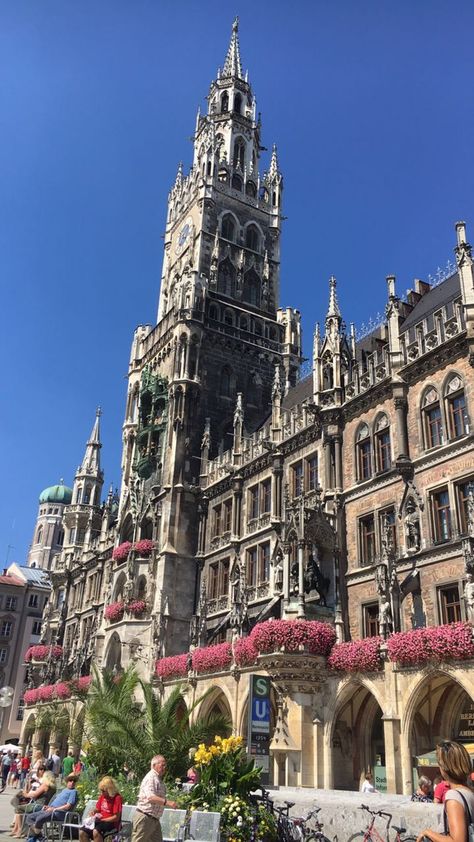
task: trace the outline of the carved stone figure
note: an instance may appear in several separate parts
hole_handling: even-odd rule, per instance
[[[405,509],[406,513],[404,521],[406,541],[406,550],[411,553],[419,551],[421,544],[420,519],[416,504],[412,498],[408,498]]]
[[[318,552],[316,548],[315,555],[311,554],[308,557],[306,568],[304,574],[304,590],[307,595],[312,591],[316,590],[319,596],[319,601],[321,605],[326,607],[327,603],[326,596],[330,583],[328,578],[322,575],[318,561]]]
[[[464,593],[463,595],[465,600],[468,617],[471,622],[473,621],[474,617],[474,575],[470,573],[466,576],[466,583],[464,587]]]
[[[393,624],[391,608],[390,602],[391,601],[387,600],[380,603],[379,618],[379,623],[380,633],[382,637],[386,638],[393,629]]]
[[[283,588],[283,557],[281,551],[275,556],[274,577],[274,591],[281,592]]]

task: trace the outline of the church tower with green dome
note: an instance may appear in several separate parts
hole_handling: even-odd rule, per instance
[[[57,484],[44,489],[39,496],[39,508],[32,541],[29,551],[27,561],[28,566],[42,569],[46,571],[51,571],[54,556],[61,551],[64,540],[64,530],[62,524],[62,520],[65,507],[71,503],[73,490],[65,485],[62,479]]]

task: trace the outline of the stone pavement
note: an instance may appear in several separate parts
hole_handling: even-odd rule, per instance
[[[0,793],[0,838],[1,842],[7,842],[10,838],[10,824],[13,819],[13,809],[10,803],[11,798],[15,795],[17,791],[11,787],[7,787],[3,793]]]

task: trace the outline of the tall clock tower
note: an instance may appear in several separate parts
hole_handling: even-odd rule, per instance
[[[172,592],[168,602],[167,642],[164,651],[181,651],[194,607],[201,443],[205,429],[211,457],[228,450],[232,443],[232,422],[238,394],[244,411],[244,436],[250,433],[269,415],[275,366],[284,369],[287,384],[294,381],[301,359],[299,311],[279,309],[280,236],[283,180],[274,146],[266,173],[260,175],[261,123],[249,78],[242,68],[236,19],[224,63],[211,84],[204,116],[198,112],[195,128],[193,165],[186,176],[181,164],[169,196],[157,324],[139,327],[135,333],[129,369],[129,391],[124,429],[123,478],[120,511],[121,539],[132,539],[144,534],[141,524],[146,515],[148,535],[151,521],[163,563],[158,565],[156,588],[157,611],[160,591]],[[180,596],[173,592],[174,582],[180,581]]]

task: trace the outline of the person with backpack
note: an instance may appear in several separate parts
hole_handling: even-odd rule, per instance
[[[443,821],[443,833],[431,828],[424,829],[417,838],[417,842],[423,842],[424,838],[434,842],[466,842],[474,837],[474,792],[468,784],[468,780],[471,772],[471,763],[469,754],[464,746],[453,741],[446,740],[439,743],[436,749],[436,755],[442,778],[451,785],[445,795]]]
[[[46,763],[46,769],[52,772],[55,777],[59,775],[61,767],[61,759],[58,753],[57,747],[53,747],[50,755]]]

